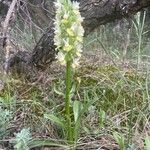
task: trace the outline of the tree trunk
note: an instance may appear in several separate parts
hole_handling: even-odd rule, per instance
[[[150,0],[78,0],[80,3],[80,10],[81,14],[84,19],[83,26],[85,30],[85,36],[87,35],[100,25],[109,23],[110,22],[127,17],[129,17],[142,9],[147,7],[150,6]],[[45,32],[33,50],[32,54],[30,56],[29,60],[23,62],[26,62],[31,65],[36,67],[38,69],[45,69],[51,62],[55,60],[55,57],[56,53],[53,38],[54,36],[53,21],[55,14],[53,2],[53,0],[44,1],[43,0],[41,4],[41,0],[29,0],[29,2],[27,6],[34,23],[41,27],[42,28],[48,27],[47,31]],[[36,9],[35,7],[34,3],[35,5],[36,3]],[[21,58],[20,61],[23,61]],[[33,15],[36,14],[38,15]]]

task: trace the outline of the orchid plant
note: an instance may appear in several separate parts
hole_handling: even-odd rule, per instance
[[[79,3],[74,1],[74,2],[69,1],[71,0],[58,0],[55,2],[56,14],[54,24],[54,32],[55,36],[54,37],[54,41],[56,48],[58,51],[57,59],[60,64],[66,67],[66,79],[65,86],[66,84],[65,97],[65,116],[67,124],[67,138],[69,141],[73,141],[72,134],[72,125],[70,107],[71,95],[71,91],[73,80],[72,76],[74,71],[73,70],[77,68],[79,65],[79,60],[81,56],[82,50],[83,39],[84,33],[84,29],[82,25],[83,19],[80,14],[79,9]],[[74,115],[74,118],[76,118],[76,115]],[[77,102],[75,105],[78,106]]]

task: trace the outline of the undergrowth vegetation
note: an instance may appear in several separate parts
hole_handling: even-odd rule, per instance
[[[67,132],[66,121],[63,116],[65,116],[65,104],[64,100],[65,86],[64,68],[55,63],[51,67],[48,71],[44,73],[42,80],[33,82],[29,81],[26,79],[20,79],[12,77],[7,77],[1,76],[1,80],[6,83],[0,92],[0,149],[7,147],[10,149],[23,150],[33,149],[32,148],[45,146],[53,148],[56,147],[60,147],[63,149],[100,149],[141,150],[145,149],[150,150],[150,65],[148,59],[149,58],[150,38],[149,20],[147,18],[146,12],[142,12],[135,15],[133,20],[131,20],[131,27],[129,33],[127,27],[116,28],[116,25],[112,24],[102,26],[86,38],[85,37],[84,50],[80,67],[78,68],[73,76],[73,85],[70,94],[71,99],[69,107],[70,109],[70,119],[78,122],[77,126],[72,122],[71,127],[75,126],[74,130],[76,143],[68,143],[67,138]],[[29,38],[28,31],[25,35],[28,42]],[[127,48],[123,45],[127,43]],[[128,23],[126,19],[124,24]],[[125,42],[129,39],[129,43]]]

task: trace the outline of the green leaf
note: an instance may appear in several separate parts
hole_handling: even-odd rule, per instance
[[[150,150],[150,136],[146,136],[145,139],[146,150]]]
[[[51,114],[44,114],[44,118],[48,119],[53,122],[59,126],[62,126],[60,127],[65,128],[65,125],[61,119]]]
[[[114,132],[113,135],[115,139],[119,146],[120,150],[125,150],[126,149],[125,146],[125,140],[124,136],[116,132]]]
[[[31,149],[36,147],[45,146],[54,146],[52,147],[56,146],[54,147],[60,147],[64,149],[69,149],[69,146],[62,144],[60,143],[62,142],[58,142],[47,139],[35,139],[31,141],[28,143],[29,148]]]
[[[83,130],[87,133],[85,134],[89,134],[89,136],[91,132],[90,131],[87,127],[83,127]]]
[[[64,93],[60,91],[56,88],[56,85],[54,85],[54,92],[59,95],[64,96]]]
[[[76,90],[76,86],[77,85],[73,84],[70,92],[70,98],[71,100],[74,95]]]
[[[89,106],[91,106],[91,104],[93,103],[89,102],[88,103],[84,105],[80,102],[79,101],[75,101],[74,104],[73,109],[75,121],[75,125],[74,132],[75,141],[76,141],[79,133],[79,130],[81,126],[80,127],[81,119],[82,115],[88,110]]]
[[[104,127],[105,120],[106,116],[105,111],[101,110],[99,113],[99,124],[100,128]]]
[[[73,106],[73,110],[74,118],[75,124],[80,114],[82,105],[81,102],[80,102],[76,100],[75,102],[74,100]]]

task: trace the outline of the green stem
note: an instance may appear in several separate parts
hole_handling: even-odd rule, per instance
[[[141,60],[141,42],[142,36],[140,32],[139,34],[139,35],[138,39],[139,37],[138,42],[138,55],[137,66],[137,70],[139,70],[139,68]]]
[[[67,139],[70,141],[72,141],[71,126],[71,121],[70,106],[70,94],[71,88],[72,74],[72,65],[71,67],[72,62],[70,61],[68,61],[66,67],[66,86],[65,101],[65,109],[67,120],[67,128],[68,132]]]

